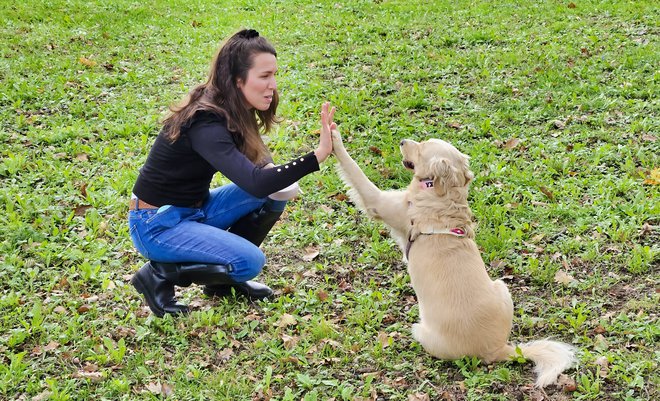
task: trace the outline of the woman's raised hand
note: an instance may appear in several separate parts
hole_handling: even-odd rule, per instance
[[[337,125],[333,120],[334,114],[336,110],[335,107],[330,107],[330,102],[324,102],[321,108],[321,126],[319,144],[314,153],[319,163],[323,162],[332,152],[332,131],[337,129]]]

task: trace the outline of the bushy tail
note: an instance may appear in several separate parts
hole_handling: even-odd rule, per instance
[[[568,344],[549,340],[540,340],[518,345],[523,357],[534,362],[535,366],[534,370],[537,376],[535,387],[544,387],[555,382],[560,373],[574,365],[576,361],[575,352],[575,348]],[[520,356],[516,350],[516,346],[507,345],[506,349],[509,358],[516,358]]]

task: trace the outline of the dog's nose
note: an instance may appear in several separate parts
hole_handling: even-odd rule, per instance
[[[400,146],[404,146],[403,145],[405,141],[405,139],[402,139],[400,142]]]

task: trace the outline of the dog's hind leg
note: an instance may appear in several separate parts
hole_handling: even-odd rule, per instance
[[[413,338],[421,344],[425,351],[437,358],[442,359],[454,359],[458,357],[450,345],[452,344],[447,344],[439,334],[430,330],[420,322],[412,325],[412,332]]]

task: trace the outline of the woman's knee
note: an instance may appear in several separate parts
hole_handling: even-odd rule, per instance
[[[241,255],[241,259],[231,264],[232,268],[231,277],[238,282],[243,282],[251,279],[257,276],[262,270],[266,260],[264,253],[257,247],[255,247],[255,251]]]

